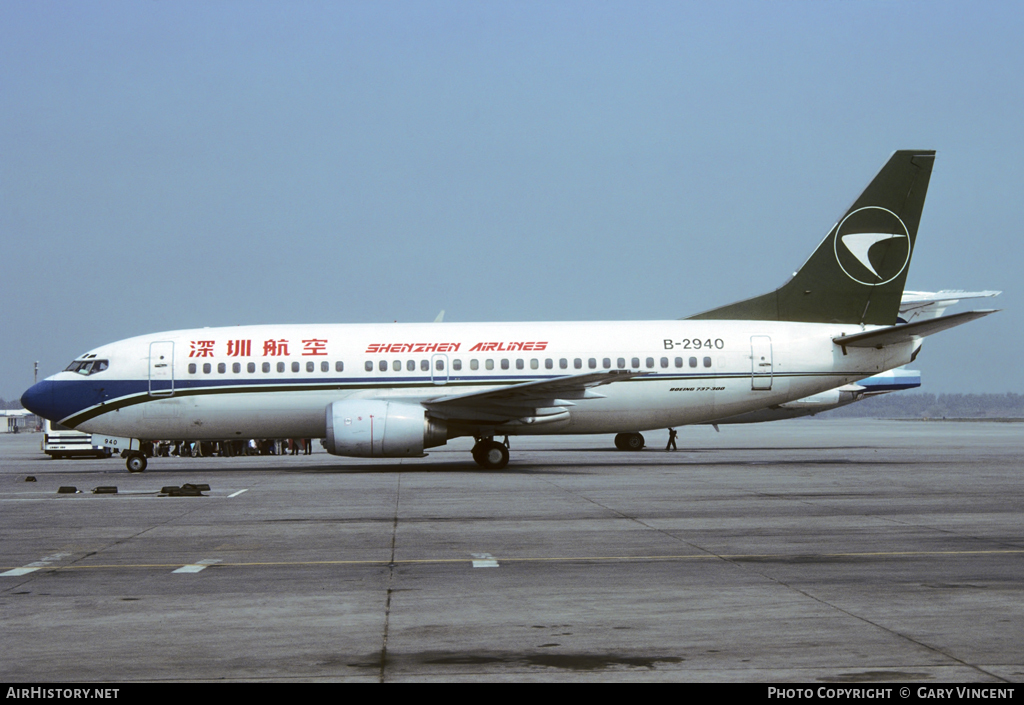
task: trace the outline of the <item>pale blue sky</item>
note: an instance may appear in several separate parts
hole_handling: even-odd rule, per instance
[[[0,2],[0,265],[7,301],[0,312],[0,397],[15,399],[32,383],[32,362],[39,359],[41,379],[91,347],[129,336],[176,328],[274,322],[430,321],[443,308],[449,320],[572,320],[676,318],[776,288],[803,261],[894,149],[937,149],[938,154],[908,285],[915,289],[1002,289],[1003,296],[974,306],[996,305],[1006,311],[928,340],[916,365],[928,392],[1024,392],[1016,351],[1021,345],[1021,195],[1024,190],[1024,5],[1018,2],[314,2]]]

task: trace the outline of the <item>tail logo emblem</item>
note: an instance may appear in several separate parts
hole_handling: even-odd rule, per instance
[[[875,286],[885,284],[897,278],[905,269],[910,260],[911,250],[909,233],[903,221],[892,211],[878,206],[868,206],[851,212],[837,225],[834,243],[834,252],[839,266],[850,279],[868,286]]]

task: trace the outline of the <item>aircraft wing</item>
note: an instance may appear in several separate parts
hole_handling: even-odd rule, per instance
[[[844,347],[856,347],[879,348],[922,338],[988,315],[998,310],[976,310],[904,324],[900,324],[874,330],[848,335],[837,336],[833,338],[835,343]]]
[[[421,402],[436,417],[467,423],[497,424],[511,421],[529,424],[538,423],[547,423],[567,418],[569,413],[566,407],[575,405],[572,400],[603,398],[594,388],[607,384],[644,376],[650,373],[637,371],[611,370],[601,372],[566,376],[505,386],[498,388],[439,397]]]

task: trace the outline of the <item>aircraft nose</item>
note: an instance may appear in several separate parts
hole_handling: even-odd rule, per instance
[[[41,417],[56,421],[54,401],[54,383],[48,380],[44,380],[33,385],[23,394],[20,401],[24,408]]]

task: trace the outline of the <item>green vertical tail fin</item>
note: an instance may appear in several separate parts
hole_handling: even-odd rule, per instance
[[[896,322],[936,152],[929,150],[902,150],[894,153],[868,186],[833,228],[808,260],[791,279],[776,291],[688,317],[691,320],[730,320],[735,319],[892,325]]]

